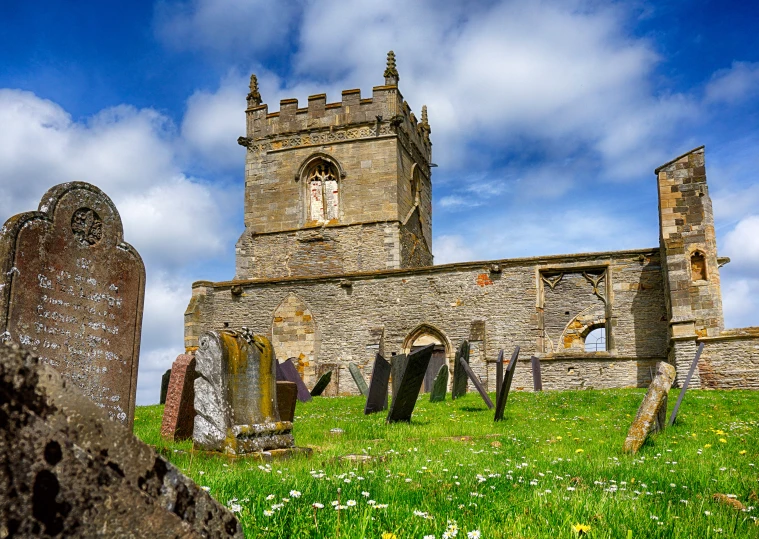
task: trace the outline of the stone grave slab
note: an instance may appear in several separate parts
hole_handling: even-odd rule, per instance
[[[496,385],[495,389],[496,397],[496,402],[503,382],[503,349],[500,349],[498,355],[496,362]]]
[[[430,394],[430,402],[441,402],[445,400],[447,389],[449,369],[447,365],[443,364],[440,368],[434,380],[432,390]]]
[[[276,383],[277,405],[281,421],[289,422],[293,423],[297,399],[297,386],[294,382],[284,381],[277,381]]]
[[[431,344],[409,354],[406,363],[406,367],[401,378],[400,384],[397,392],[391,403],[386,421],[389,423],[400,422],[400,421],[409,422],[424,380],[425,374],[434,349],[434,344]]]
[[[194,382],[196,375],[195,367],[196,363],[194,355],[188,354],[180,354],[172,365],[171,374],[162,421],[161,434],[164,438],[174,441],[192,438],[195,413],[194,404]]]
[[[408,358],[406,354],[398,354],[391,357],[390,361],[391,367],[391,395],[394,399],[400,384],[401,380],[407,364]]]
[[[468,377],[473,383],[478,392],[489,409],[493,409],[494,406],[486,391],[481,382],[477,376],[472,370],[468,363],[461,358],[459,359],[462,368],[466,373]]]
[[[691,379],[697,367],[701,355],[704,348],[704,343],[700,343],[687,375],[675,405],[670,416],[668,423],[669,427],[673,425],[676,419],[678,411],[689,385]]]
[[[636,453],[644,443],[649,434],[664,430],[666,418],[667,396],[676,375],[676,370],[674,366],[665,362],[656,362],[656,373],[639,408],[635,419],[631,425],[624,443],[623,450],[629,453]]]
[[[533,380],[533,385],[534,391],[542,391],[542,382],[541,367],[539,358],[535,356],[531,356],[531,364]]]
[[[469,363],[469,345],[468,341],[464,340],[457,350],[454,361],[454,367],[452,391],[452,399],[455,399],[466,394],[467,390],[467,384],[468,378],[467,374],[461,365],[460,360],[462,359],[467,363]]]
[[[360,392],[364,397],[368,397],[368,387],[359,368],[354,364],[350,362],[349,367],[350,373]]]
[[[0,481],[4,488],[0,505],[0,535],[19,538],[40,537],[244,537],[241,527],[233,514],[149,446],[136,438],[124,424],[109,420],[107,412],[100,408],[65,379],[57,370],[17,347],[0,344],[0,416],[5,418],[0,434]]]
[[[386,410],[388,403],[388,387],[391,370],[391,364],[384,359],[381,354],[376,354],[369,386],[369,391],[364,411],[365,415]]]
[[[294,358],[289,358],[288,360],[282,363],[278,363],[278,373],[281,372],[281,376],[278,374],[278,380],[296,383],[298,400],[302,402],[310,402],[312,399],[310,392],[300,376],[293,361]]]
[[[276,397],[276,359],[270,342],[266,337],[228,330],[203,332],[199,338],[199,346],[196,352],[195,409],[193,440],[194,447],[209,451],[219,451],[231,455],[238,455],[292,447],[294,443],[292,433],[292,423],[280,420]]]
[[[513,378],[514,372],[520,351],[520,347],[516,346],[508,365],[505,373],[505,377],[502,386],[499,391],[495,409],[495,414],[494,421],[502,421],[508,396]]]
[[[133,424],[146,271],[141,257],[132,246],[124,242],[122,223],[118,212],[110,198],[93,185],[81,181],[56,185],[44,195],[37,211],[18,214],[7,220],[0,231],[0,332],[2,340],[16,342],[58,370],[64,377],[115,419],[131,428]]]
[[[325,389],[331,381],[332,375],[332,369],[322,375],[317,382],[312,390],[311,389],[310,395],[313,397],[321,396]]]
[[[171,374],[171,369],[167,369],[162,376],[161,383],[159,404],[165,404],[168,387]]]

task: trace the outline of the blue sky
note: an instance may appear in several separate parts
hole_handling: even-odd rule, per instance
[[[242,230],[243,150],[235,142],[243,132],[248,75],[258,74],[263,99],[274,112],[280,99],[327,92],[329,101],[340,101],[340,90],[359,87],[369,97],[372,86],[382,84],[386,51],[396,50],[401,92],[416,113],[427,104],[432,131],[434,171],[433,248],[437,263],[470,260],[658,246],[658,223],[654,168],[699,145],[706,145],[707,175],[714,204],[720,255],[733,259],[721,272],[727,327],[759,325],[759,131],[759,6],[751,2],[481,1],[319,1],[189,0],[149,2],[2,2],[0,14],[0,219],[35,208],[46,189],[62,181],[82,180],[97,184],[116,202],[125,224],[125,238],[144,255],[148,277],[137,402],[156,402],[160,375],[182,350],[182,317],[194,279],[230,279],[234,274],[234,243]]]

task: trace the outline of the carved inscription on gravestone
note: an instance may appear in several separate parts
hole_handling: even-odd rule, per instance
[[[136,250],[124,241],[121,219],[112,201],[95,186],[80,181],[54,186],[44,196],[37,211],[19,214],[8,219],[0,232],[0,329],[3,339],[17,342],[55,368],[112,417],[131,427],[133,423],[145,278],[144,264]]]

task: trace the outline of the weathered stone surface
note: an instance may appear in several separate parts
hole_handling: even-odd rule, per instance
[[[681,404],[697,366],[704,348],[704,343],[701,343],[698,348],[693,360],[687,376],[683,384],[678,398],[670,416],[668,423],[669,427],[673,425],[675,421]]]
[[[368,396],[368,387],[359,368],[355,364],[351,363],[349,366],[349,370],[360,392],[364,397]]]
[[[531,356],[531,364],[533,380],[533,391],[542,391],[542,385],[541,366],[539,358],[535,356]]]
[[[462,358],[459,359],[461,367],[466,373],[468,377],[473,383],[478,392],[489,409],[493,409],[493,404],[481,382],[474,373],[471,369],[466,361]]]
[[[508,396],[514,375],[517,362],[520,351],[520,347],[516,346],[507,367],[504,380],[498,394],[495,410],[494,421],[502,421]]]
[[[204,450],[219,451],[234,455],[276,449],[293,447],[292,423],[280,421],[276,398],[276,362],[270,342],[263,336],[243,335],[235,331],[205,332],[201,337],[196,356],[195,404],[196,416],[194,421],[193,440],[195,446]]]
[[[457,350],[454,362],[454,367],[452,391],[452,399],[455,399],[466,394],[467,390],[467,382],[468,376],[461,365],[460,360],[463,359],[465,363],[469,363],[469,342],[464,339]]]
[[[287,381],[277,381],[277,403],[281,421],[293,423],[297,399],[297,386],[295,383]]]
[[[430,393],[430,402],[441,402],[445,400],[447,390],[449,369],[447,365],[443,364],[440,368],[434,380],[432,391]]]
[[[390,380],[391,390],[391,397],[394,399],[400,386],[401,381],[407,365],[408,357],[406,354],[396,354],[390,358],[391,372]]]
[[[126,426],[108,419],[108,415],[64,380],[57,371],[26,352],[0,344],[0,421],[3,427],[0,432],[0,530],[4,536],[18,537],[244,537],[235,516],[148,446],[135,438]]]
[[[161,436],[174,441],[187,439],[192,437],[195,416],[194,399],[194,383],[196,375],[196,361],[194,356],[189,354],[180,354],[172,365],[171,374],[161,428]]]
[[[312,400],[312,397],[307,387],[301,378],[293,362],[293,358],[289,358],[288,360],[282,363],[278,363],[277,368],[281,375],[283,381],[287,381],[295,383],[297,388],[297,396],[299,401],[304,402],[308,402]],[[278,379],[281,377],[278,373]]]
[[[171,374],[171,369],[167,369],[162,376],[161,383],[159,404],[165,404],[167,392]]]
[[[388,387],[391,370],[391,364],[387,362],[379,353],[375,355],[375,360],[370,381],[369,390],[364,411],[365,415],[386,410],[388,403]]]
[[[386,421],[390,423],[402,421],[409,422],[424,380],[424,376],[433,352],[434,346],[435,345],[431,344],[409,354],[407,358],[405,370],[401,378],[401,382],[395,397],[392,400]]]
[[[323,393],[325,389],[331,381],[333,371],[330,370],[322,375],[310,393],[312,397],[319,396]]]
[[[113,417],[131,428],[133,423],[145,280],[144,265],[137,251],[124,241],[121,219],[112,201],[95,186],[80,181],[54,186],[44,195],[37,211],[19,214],[8,219],[0,231],[0,331],[3,339],[18,343],[58,370],[62,375]]]
[[[623,448],[625,452],[636,453],[643,444],[650,433],[657,432],[665,427],[667,402],[667,396],[676,375],[675,367],[665,362],[659,362],[656,366],[656,374],[642,402],[635,419],[630,428]]]

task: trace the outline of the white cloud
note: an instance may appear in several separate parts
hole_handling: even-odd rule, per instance
[[[759,316],[757,316],[759,309],[759,279],[745,278],[739,279],[731,279],[728,284],[722,286],[723,311],[724,315],[725,329],[755,326],[759,326]],[[721,273],[725,273],[723,269]]]
[[[731,258],[731,265],[745,269],[749,269],[754,270],[759,264],[759,215],[751,215],[738,222],[734,229],[730,231],[725,235],[724,246],[720,251]]]
[[[730,68],[717,71],[707,85],[705,89],[705,101],[710,102],[716,102],[737,103],[755,96],[759,95],[759,62],[741,62],[735,61]]]
[[[434,238],[433,247],[434,261],[436,265],[473,260],[473,251],[469,249],[463,236],[457,235],[442,235]]]

